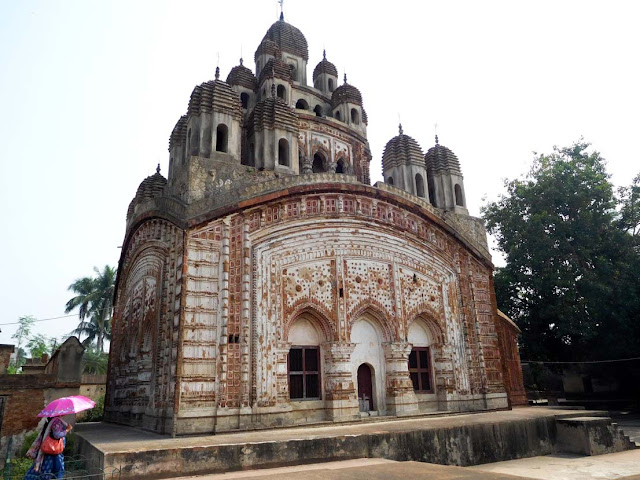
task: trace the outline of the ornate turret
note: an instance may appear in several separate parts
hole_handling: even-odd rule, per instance
[[[146,178],[140,183],[135,196],[129,205],[127,212],[127,222],[135,212],[136,208],[148,201],[163,195],[167,181],[160,173],[160,165],[158,164],[155,174]]]
[[[326,59],[326,51],[323,50],[323,57],[322,61],[318,63],[314,70],[312,75],[314,86],[316,89],[320,90],[326,94],[331,95],[338,83],[338,73],[335,65]]]
[[[216,68],[216,80],[206,82],[194,88],[189,103],[187,114],[187,154],[205,157],[210,157],[213,152],[226,153],[240,160],[240,127],[242,119],[242,107],[239,96],[227,83],[219,79],[219,68]]]
[[[342,121],[348,124],[353,128],[366,132],[367,117],[363,107],[362,95],[356,87],[347,83],[347,77],[345,73],[344,78],[344,83],[333,91],[331,101],[333,111],[333,115],[336,120]]]
[[[243,65],[243,59],[241,58],[238,66],[233,67],[227,77],[226,82],[240,97],[243,110],[246,114],[255,104],[255,93],[258,87],[258,82],[252,71]]]
[[[290,66],[293,80],[306,86],[306,70],[308,59],[308,45],[306,39],[300,30],[284,21],[284,15],[281,13],[280,19],[269,28],[257,49],[254,58],[256,62],[256,71],[259,77],[262,70],[266,68],[266,64],[270,58],[276,57],[276,49],[280,50],[286,64]]]
[[[391,139],[386,145],[383,154],[383,175],[386,183],[393,185],[419,197],[427,199],[426,182],[427,174],[424,160],[423,151],[415,139],[403,133],[402,125],[399,125],[399,135]]]
[[[284,100],[276,96],[276,87],[272,84],[272,91],[270,96],[259,101],[251,113],[247,123],[247,133],[249,145],[249,165],[261,170],[279,170],[290,173],[298,173],[298,162],[294,162],[294,158],[297,158],[298,146],[298,117],[294,109],[288,106]]]
[[[432,202],[436,207],[449,210],[453,210],[457,213],[468,215],[462,174],[458,158],[450,149],[439,144],[438,136],[436,134],[435,141],[435,146],[429,149],[425,156],[425,161],[428,177],[428,184],[429,196]]]

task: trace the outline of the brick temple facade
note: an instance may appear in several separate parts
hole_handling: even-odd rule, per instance
[[[372,415],[409,415],[435,411],[469,411],[502,408],[523,392],[515,341],[517,331],[498,315],[492,279],[492,265],[482,220],[468,216],[462,173],[456,155],[438,142],[424,154],[418,143],[402,131],[388,142],[382,158],[384,181],[370,187],[366,113],[360,91],[345,79],[339,84],[337,69],[324,57],[313,70],[312,86],[307,83],[308,46],[304,35],[281,18],[268,29],[255,54],[256,74],[240,62],[223,82],[219,77],[195,87],[185,115],[179,119],[170,137],[168,179],[158,172],[142,182],[128,210],[126,232],[118,273],[104,419],[171,434],[206,433],[323,421],[350,420]]]

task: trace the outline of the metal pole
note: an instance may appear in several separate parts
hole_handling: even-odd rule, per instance
[[[4,479],[6,480],[10,480],[11,474],[11,453],[13,440],[13,436],[10,436],[8,441],[7,450],[7,455],[5,460],[4,475]]]

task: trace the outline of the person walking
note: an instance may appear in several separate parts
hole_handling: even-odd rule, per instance
[[[40,433],[27,453],[27,457],[32,458],[35,462],[25,475],[24,480],[46,480],[63,478],[65,469],[64,462],[64,448],[66,444],[66,435],[72,430],[72,425],[63,420],[62,416],[77,413],[94,407],[96,402],[86,397],[78,395],[59,398],[50,403],[37,415],[47,419]]]
[[[64,455],[63,453],[66,442],[65,437],[72,428],[72,425],[66,422],[60,417],[56,417],[47,419],[40,434],[35,440],[27,453],[27,457],[32,458],[34,463],[25,475],[24,480],[30,480],[61,479],[64,475]]]

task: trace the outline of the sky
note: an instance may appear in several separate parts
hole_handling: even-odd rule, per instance
[[[40,319],[64,316],[65,303],[74,295],[67,288],[77,278],[93,275],[93,267],[117,266],[125,230],[126,210],[140,182],[160,165],[166,176],[168,164],[168,139],[174,124],[186,111],[192,88],[213,78],[218,64],[223,80],[242,54],[245,66],[255,69],[253,54],[270,25],[279,18],[280,8],[276,0],[236,0],[227,2],[208,0],[0,0],[0,200],[3,206],[0,252],[4,253],[0,278],[0,343],[12,343],[18,317],[28,314]],[[441,144],[453,150],[461,161],[469,213],[478,217],[482,205],[504,192],[504,181],[526,173],[534,156],[583,138],[605,157],[615,186],[628,185],[640,169],[636,137],[640,131],[640,64],[638,60],[640,1],[516,1],[474,0],[368,2],[348,0],[284,0],[284,19],[301,30],[309,43],[308,79],[326,48],[327,57],[362,94],[368,118],[372,182],[381,180],[381,157],[386,142],[398,134],[398,124],[426,150],[434,145],[435,124]],[[58,338],[72,331],[78,323],[77,316],[37,322],[35,332]]]

